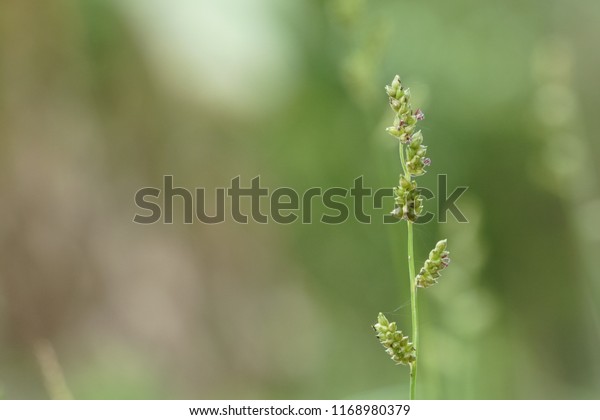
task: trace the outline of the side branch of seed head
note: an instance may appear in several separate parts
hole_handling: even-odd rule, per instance
[[[441,276],[440,272],[450,264],[449,253],[446,249],[447,247],[447,240],[444,239],[438,242],[433,250],[429,253],[429,257],[425,262],[419,273],[416,277],[416,283],[417,287],[426,288],[438,283],[437,279]]]
[[[414,345],[409,340],[408,336],[404,336],[401,331],[398,330],[395,322],[390,323],[386,317],[380,312],[378,316],[378,321],[373,327],[380,342],[386,350],[386,353],[398,364],[403,364],[408,365],[416,360]]]

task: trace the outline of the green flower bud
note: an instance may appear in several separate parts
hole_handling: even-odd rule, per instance
[[[416,353],[415,348],[407,336],[403,336],[402,331],[397,330],[396,322],[390,323],[382,313],[379,313],[378,317],[378,321],[373,327],[376,332],[376,335],[386,352],[396,364],[403,364],[408,365],[416,361]]]
[[[421,132],[420,130],[416,132],[415,132],[411,138],[411,140],[410,147],[416,149],[421,146],[421,145],[423,141],[423,137]]]
[[[398,94],[402,93],[400,78],[397,74],[390,85],[386,85],[385,88],[386,92],[390,98],[399,98]]]
[[[387,127],[386,130],[389,134],[395,137],[399,137],[403,134],[402,133],[397,126],[393,126],[391,127]]]
[[[416,187],[416,184],[412,181],[403,176],[402,175],[399,179],[399,187],[406,190],[412,189]]]
[[[390,105],[393,110],[398,113],[400,113],[401,108],[403,104],[402,103],[401,101],[395,98],[390,98]]]

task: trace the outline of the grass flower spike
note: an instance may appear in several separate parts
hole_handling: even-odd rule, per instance
[[[398,186],[394,188],[394,207],[392,215],[407,222],[408,264],[411,305],[412,342],[398,330],[395,322],[390,323],[381,312],[374,327],[377,337],[392,359],[398,364],[408,365],[410,369],[410,398],[415,400],[419,342],[417,288],[425,288],[436,284],[442,270],[447,267],[449,261],[446,240],[439,241],[429,255],[418,275],[415,274],[413,234],[413,224],[417,221],[422,209],[422,201],[415,177],[425,174],[425,168],[431,164],[431,160],[426,157],[427,147],[423,145],[423,135],[416,127],[418,122],[424,119],[424,113],[419,109],[413,112],[410,101],[410,90],[402,86],[399,76],[395,76],[391,84],[385,87],[390,106],[395,114],[393,125],[387,128],[387,132],[398,140],[402,172],[399,178]]]
[[[378,314],[378,323],[373,326],[381,343],[384,347],[392,359],[394,361],[398,364],[403,364],[408,365],[415,361],[415,349],[408,337],[403,335],[401,331],[398,330],[395,322],[390,323],[386,317],[381,313]]]
[[[437,283],[437,280],[440,276],[440,272],[447,267],[450,261],[448,251],[446,251],[447,244],[447,240],[442,240],[437,243],[435,248],[429,253],[429,257],[424,264],[416,278],[417,287],[426,288],[431,286]]]
[[[422,199],[421,199],[417,189],[417,185],[415,181],[411,181],[409,177],[402,175],[400,175],[399,186],[394,188],[394,193],[395,207],[392,213],[395,217],[415,222],[422,210]]]
[[[424,167],[431,164],[431,160],[425,157],[427,148],[422,145],[423,137],[420,131],[418,131],[412,136],[406,151],[406,159],[407,157],[406,168],[411,176],[418,176],[424,174]]]

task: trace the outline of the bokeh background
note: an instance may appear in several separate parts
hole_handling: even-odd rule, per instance
[[[459,205],[470,222],[416,226],[416,256],[421,262],[438,237],[448,237],[453,259],[439,286],[421,293],[422,358],[418,394],[420,398],[596,399],[600,397],[600,231],[599,146],[600,2],[594,0],[458,1],[321,1],[71,0],[0,0],[0,398],[157,399],[406,398],[409,369],[392,365],[369,328],[380,310],[408,331],[410,323],[404,225],[382,225],[380,216],[391,209],[373,210],[374,222],[368,226],[353,220],[332,227],[321,223],[184,225],[180,215],[174,224],[136,225],[133,193],[143,186],[161,187],[163,175],[172,174],[178,187],[225,187],[239,174],[245,186],[257,174],[268,188],[350,187],[358,175],[372,188],[393,187],[399,171],[395,141],[383,131],[392,119],[383,87],[398,72],[427,117],[422,125],[433,166],[419,183],[435,190],[435,173],[447,173],[450,186],[470,186]]]

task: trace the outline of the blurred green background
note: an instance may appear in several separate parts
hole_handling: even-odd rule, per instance
[[[8,399],[66,397],[71,393],[75,398],[280,399],[407,398],[408,368],[393,366],[369,328],[380,310],[408,332],[410,321],[404,225],[382,225],[380,216],[392,209],[376,210],[370,226],[351,219],[342,225],[202,224],[134,225],[134,191],[145,186],[161,187],[163,174],[172,174],[178,187],[225,187],[239,174],[245,186],[257,174],[268,188],[351,187],[354,178],[363,174],[368,187],[389,188],[396,184],[399,170],[395,140],[383,131],[392,119],[383,87],[398,72],[427,117],[421,125],[433,164],[419,184],[435,188],[435,173],[448,173],[450,188],[464,184],[471,188],[458,203],[470,222],[416,226],[416,257],[421,262],[437,239],[448,236],[453,262],[437,287],[420,294],[422,342],[418,397],[433,399],[595,399],[600,397],[600,273],[595,264],[600,248],[599,130],[600,2],[592,0],[483,1],[274,1],[57,0],[52,2],[0,0],[0,397]]]

